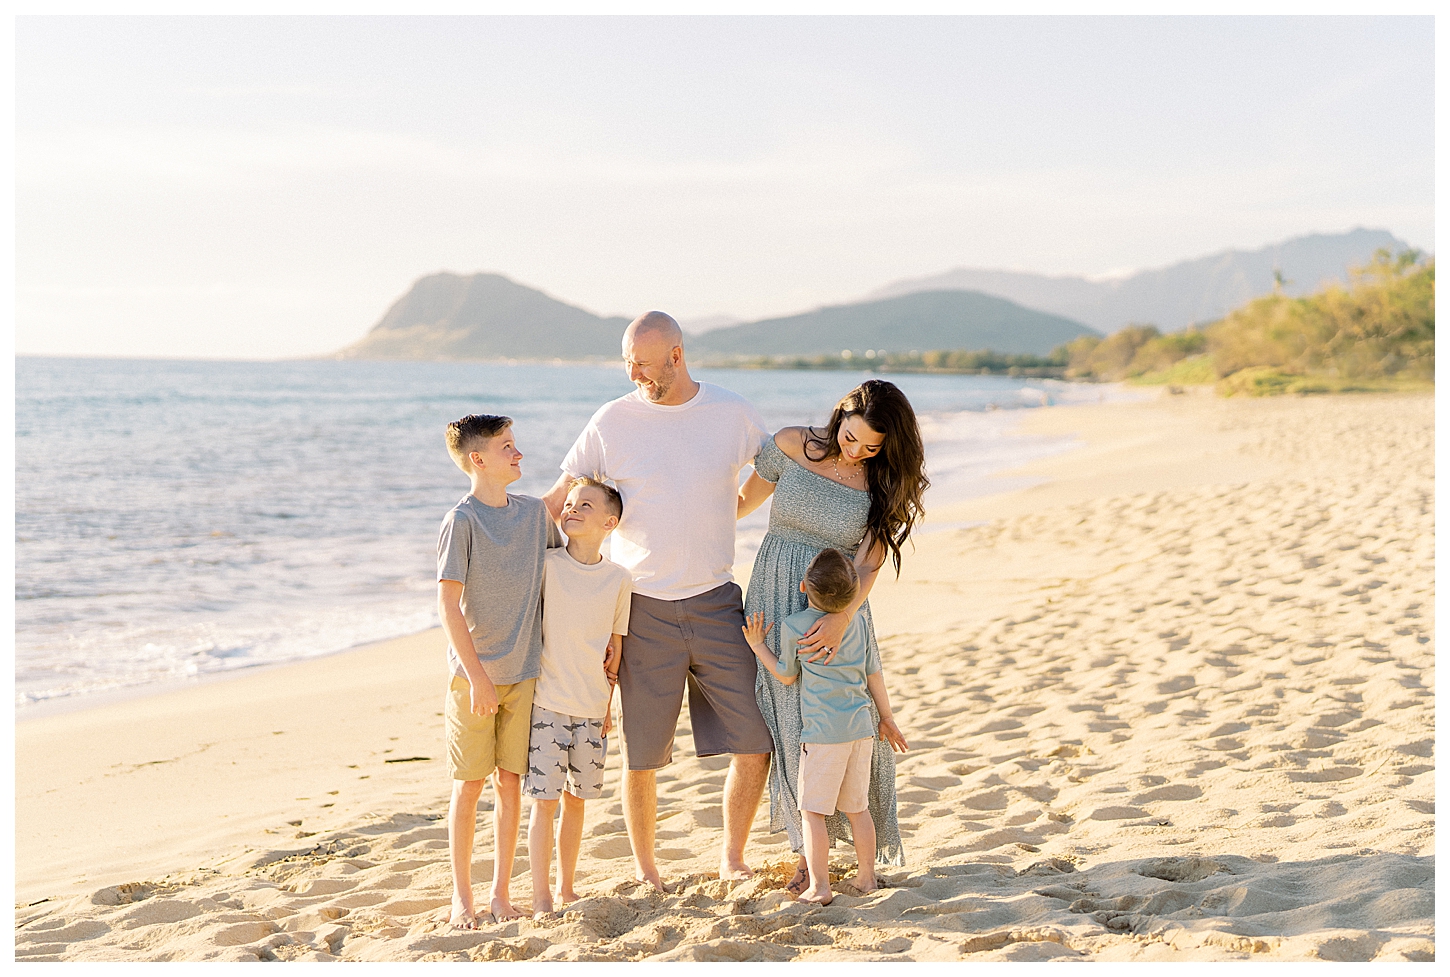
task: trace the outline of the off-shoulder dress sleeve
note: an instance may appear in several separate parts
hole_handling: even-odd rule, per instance
[[[756,473],[763,479],[772,483],[776,483],[784,472],[788,458],[775,442],[774,437],[766,438],[764,445],[754,458],[753,465]]]

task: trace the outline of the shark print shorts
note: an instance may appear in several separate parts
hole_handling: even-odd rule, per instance
[[[603,719],[577,718],[551,711],[535,704],[532,710],[527,771],[523,786],[523,794],[531,799],[557,800],[565,789],[582,800],[602,797],[606,747],[606,740],[602,732]]]

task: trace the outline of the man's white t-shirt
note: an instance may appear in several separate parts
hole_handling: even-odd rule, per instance
[[[628,571],[604,558],[592,565],[580,564],[562,547],[548,550],[544,558],[541,669],[532,701],[544,709],[576,718],[603,719],[608,709],[610,689],[604,670],[605,651],[611,634],[628,634],[632,584]]]
[[[651,403],[637,391],[603,405],[590,420],[560,466],[572,477],[588,475],[612,481],[624,500],[624,515],[612,538],[611,559],[631,572],[635,593],[662,600],[679,600],[705,593],[732,580],[739,471],[753,460],[769,434],[759,413],[740,395],[713,384],[700,383],[697,395],[685,404],[670,406]]]

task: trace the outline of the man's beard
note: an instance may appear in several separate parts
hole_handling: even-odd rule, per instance
[[[674,384],[676,371],[672,364],[668,364],[661,368],[660,376],[650,381],[651,385],[642,388],[646,398],[652,402],[657,402],[666,398],[669,394]]]

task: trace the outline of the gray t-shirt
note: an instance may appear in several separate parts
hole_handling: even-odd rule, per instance
[[[780,671],[788,676],[800,672],[801,742],[807,744],[826,744],[845,743],[878,735],[871,716],[867,677],[881,670],[880,660],[869,645],[864,617],[858,613],[852,618],[830,665],[799,660],[797,642],[824,614],[819,610],[807,608],[786,618],[780,625]]]
[[[438,543],[438,579],[461,582],[464,586],[461,606],[483,669],[496,686],[539,677],[542,648],[541,596],[545,549],[561,545],[561,537],[541,499],[509,493],[507,506],[487,506],[469,494],[462,499],[442,521]],[[452,675],[467,678],[456,651],[449,643],[448,662]]]

